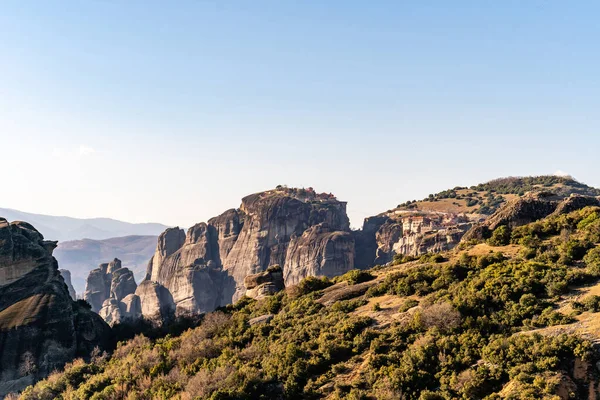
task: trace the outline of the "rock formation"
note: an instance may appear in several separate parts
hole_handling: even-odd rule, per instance
[[[67,362],[76,357],[87,357],[95,347],[104,348],[110,346],[111,334],[108,325],[99,317],[82,304],[73,301],[64,280],[58,270],[58,266],[52,252],[57,242],[45,241],[40,233],[30,224],[23,222],[8,223],[5,219],[0,218],[0,397],[10,392],[19,390],[61,367]]]
[[[254,194],[244,198],[239,209],[231,209],[205,223],[200,223],[190,228],[186,233],[178,228],[167,229],[159,238],[156,251],[148,266],[146,280],[137,290],[144,316],[152,318],[174,306],[176,314],[196,313],[214,310],[216,307],[234,302],[246,293],[245,278],[250,275],[262,273],[270,266],[280,265],[285,286],[294,284],[308,275],[335,276],[344,273],[354,268],[354,237],[350,231],[345,202],[339,202],[333,195],[315,193],[312,189],[291,189],[280,187],[274,190]]]
[[[100,240],[85,239],[59,242],[53,254],[61,267],[70,271],[73,285],[77,293],[84,294],[86,281],[90,271],[108,260],[119,258],[126,267],[133,271],[136,282],[141,282],[145,277],[148,261],[153,255],[156,249],[158,235],[156,236],[132,236],[118,237]]]
[[[133,274],[134,273],[127,268],[122,267],[121,261],[115,258],[112,262],[102,264],[97,268],[90,272],[87,280],[84,298],[91,306],[93,311],[97,312],[106,322],[112,325],[125,319],[137,319],[141,314],[141,309],[139,298],[135,298],[135,292],[137,288]]]
[[[246,276],[244,282],[246,289],[245,295],[249,297],[257,300],[274,294],[284,289],[285,287],[282,268],[278,265],[269,267],[266,271],[260,273]]]
[[[70,295],[73,300],[76,300],[76,292],[72,284],[71,279],[71,274],[69,270],[64,269],[60,269],[59,271],[64,280],[67,287]]]
[[[382,265],[391,261],[396,254],[416,256],[427,253],[446,251],[451,249],[459,243],[462,237],[472,226],[473,220],[464,214],[437,212],[409,211],[397,211],[383,214],[365,219],[362,231],[355,232],[356,242],[356,252],[358,258],[357,267],[362,268],[374,265]]]

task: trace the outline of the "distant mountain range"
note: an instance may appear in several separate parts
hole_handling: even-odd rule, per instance
[[[35,226],[38,231],[43,234],[46,240],[53,240],[64,241],[86,239],[102,240],[111,238],[135,235],[138,236],[156,236],[163,232],[168,226],[157,223],[141,223],[137,224],[106,218],[95,218],[83,219],[60,216],[53,216],[29,213],[11,209],[0,208],[0,216],[10,221],[25,221]]]
[[[157,245],[157,236],[125,236],[99,240],[86,239],[60,242],[53,254],[59,263],[60,268],[69,270],[71,274],[71,281],[76,292],[81,295],[85,289],[85,282],[90,271],[102,263],[110,262],[115,258],[122,260],[122,264],[134,272],[136,282],[139,283],[145,275],[147,265],[154,253]]]

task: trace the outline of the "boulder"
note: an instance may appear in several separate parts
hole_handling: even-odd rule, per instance
[[[268,314],[253,318],[248,321],[249,325],[255,325],[267,323],[271,321],[274,317],[274,315],[272,314]]]
[[[134,320],[140,318],[142,314],[141,305],[139,296],[135,294],[130,294],[124,297],[119,304],[120,309],[121,313],[123,319],[129,319]]]
[[[274,294],[284,289],[285,288],[282,269],[278,265],[269,267],[266,271],[256,274],[246,276],[244,280],[244,284],[246,288],[246,296],[257,300]]]
[[[145,280],[137,287],[135,295],[139,298],[141,314],[147,319],[160,322],[173,318],[175,311],[175,304],[172,296],[168,289],[156,282]]]

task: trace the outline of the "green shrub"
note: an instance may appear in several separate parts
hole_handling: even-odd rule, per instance
[[[511,236],[511,232],[508,227],[503,225],[499,227],[494,230],[490,239],[488,239],[488,243],[492,246],[504,246],[510,243]]]
[[[362,270],[354,269],[334,279],[337,282],[341,282],[345,281],[352,285],[369,281],[376,277],[367,271]]]
[[[298,297],[312,292],[321,290],[326,288],[332,285],[333,283],[329,278],[323,277],[318,278],[318,277],[309,276],[301,281],[300,283],[295,286],[291,288],[289,292],[292,297]]]
[[[599,312],[600,310],[600,296],[594,295],[590,295],[580,301],[576,301],[572,302],[572,307],[576,310],[580,311]]]

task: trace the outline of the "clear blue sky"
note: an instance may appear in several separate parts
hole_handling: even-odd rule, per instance
[[[385,210],[401,202],[458,185],[469,185],[501,176],[543,174],[562,170],[589,184],[600,186],[598,154],[600,119],[600,1],[329,1],[77,0],[45,1],[5,0],[0,7],[0,159],[1,183],[0,206],[35,212],[83,217],[106,216],[137,222],[152,221],[187,226],[239,205],[241,196],[282,184],[314,187],[347,201],[353,226],[360,225],[362,218]]]

